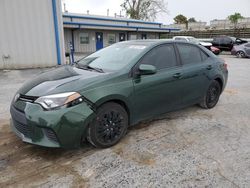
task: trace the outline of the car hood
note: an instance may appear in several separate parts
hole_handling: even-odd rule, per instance
[[[102,80],[104,80],[102,79],[110,74],[111,73],[102,73],[91,71],[79,69],[75,67],[69,66],[62,66],[64,67],[57,68],[53,70],[43,73],[31,80],[25,83],[18,91],[18,93],[29,96],[38,96],[36,97],[47,95],[66,92],[74,92],[72,91],[78,92],[82,90],[95,82]]]

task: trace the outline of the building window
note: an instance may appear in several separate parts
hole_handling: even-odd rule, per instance
[[[79,34],[80,38],[80,44],[89,44],[89,34],[87,33],[81,33]]]
[[[107,35],[108,39],[108,44],[110,45],[115,43],[116,41],[116,35],[114,34],[109,34]]]
[[[131,34],[130,36],[130,40],[137,40],[137,35]]]

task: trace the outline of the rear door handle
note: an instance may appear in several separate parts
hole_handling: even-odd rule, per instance
[[[206,69],[209,70],[213,69],[212,68],[212,65],[208,65]]]
[[[179,78],[183,75],[180,73],[176,73],[172,76],[175,78]]]

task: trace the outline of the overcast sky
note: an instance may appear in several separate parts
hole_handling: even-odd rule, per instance
[[[189,18],[194,16],[199,22],[199,20],[208,22],[214,19],[225,19],[229,15],[237,12],[241,13],[245,17],[250,17],[250,0],[164,0],[168,3],[168,8],[169,14],[159,15],[155,21],[167,24],[173,23],[173,19],[177,14],[182,14]],[[109,9],[109,15],[114,17],[114,13],[120,14],[121,9],[120,5],[124,0],[61,0],[66,4],[66,8],[69,12],[76,13],[87,13],[87,10],[89,10],[90,14],[101,15],[107,15],[107,9]],[[125,15],[125,12],[123,10],[122,15]]]

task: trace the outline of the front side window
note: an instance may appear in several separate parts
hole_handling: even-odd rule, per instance
[[[89,34],[87,33],[81,33],[79,34],[80,40],[80,44],[89,44]]]
[[[202,61],[201,57],[201,53],[199,48],[195,46],[187,44],[177,44],[177,46],[180,56],[181,60],[183,65],[189,64],[200,63]]]
[[[162,45],[153,49],[144,56],[140,63],[141,64],[147,64],[155,66],[158,70],[166,68],[170,68],[176,66],[177,66],[177,62],[176,57],[175,50],[173,46],[174,45]]]

